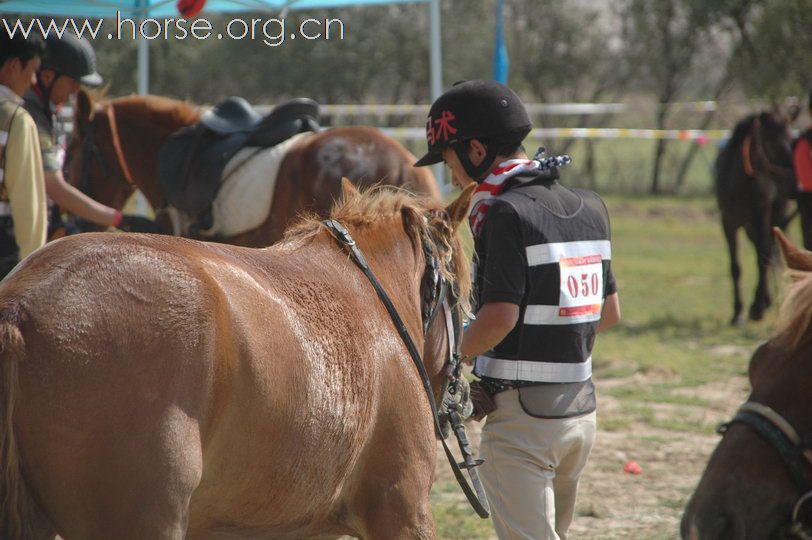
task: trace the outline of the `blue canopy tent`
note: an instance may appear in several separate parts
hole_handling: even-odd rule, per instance
[[[208,0],[201,14],[227,12],[266,11],[278,14],[291,10],[343,7],[365,5],[402,3],[427,3],[429,7],[430,21],[430,77],[432,98],[438,97],[442,90],[441,41],[440,22],[440,0]],[[123,17],[130,17],[135,19],[175,17],[179,16],[176,5],[176,0],[0,0],[0,13],[9,13],[91,18],[105,18],[113,16],[119,11]],[[149,59],[148,50],[149,40],[139,37],[138,52],[138,92],[144,94],[149,92],[149,82],[148,75]]]

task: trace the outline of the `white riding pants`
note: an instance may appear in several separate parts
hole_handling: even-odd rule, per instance
[[[482,434],[480,454],[486,461],[480,468],[481,477],[491,508],[494,526],[500,540],[565,540],[568,529],[573,519],[579,479],[586,464],[594,442],[596,427],[596,412],[565,419],[543,419],[528,415],[520,406],[517,389],[496,394],[497,409],[488,416]]]

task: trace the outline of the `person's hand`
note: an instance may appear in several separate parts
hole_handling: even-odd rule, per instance
[[[115,227],[120,230],[126,232],[153,233],[160,234],[164,232],[157,222],[146,217],[135,215],[125,215],[122,215],[120,223]]]

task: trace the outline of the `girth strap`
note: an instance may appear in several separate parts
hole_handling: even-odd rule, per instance
[[[464,459],[463,464],[458,464],[442,436],[442,430],[437,413],[437,406],[427,371],[420,355],[393,303],[371,270],[366,260],[347,229],[336,220],[328,219],[323,222],[330,232],[349,253],[354,261],[370,281],[378,296],[386,308],[419,373],[430,404],[435,430],[442,444],[453,473],[471,505],[479,516],[483,518],[489,517],[489,505],[475,468],[482,462],[473,459],[466,436],[462,420],[456,411],[451,411],[449,417]],[[473,485],[473,491],[463,475],[461,468],[467,469]],[[449,342],[449,347],[454,346]]]

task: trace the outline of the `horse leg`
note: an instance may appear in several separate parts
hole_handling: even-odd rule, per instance
[[[363,540],[434,540],[436,536],[436,529],[430,506],[428,494],[426,494],[425,500],[420,502],[401,498],[384,496],[388,500],[382,501],[375,501],[373,511],[366,516],[364,531],[360,536]]]
[[[39,442],[56,460],[39,459],[41,453],[28,447],[26,454],[34,454],[41,466],[33,476],[37,492],[42,498],[42,506],[51,518],[60,535],[67,539],[79,538],[91,540],[126,539],[138,540],[142,539],[181,540],[185,537],[191,495],[201,476],[201,452],[196,424],[179,412],[168,412],[165,417],[128,430],[125,435],[114,430],[96,433],[96,438],[83,448],[69,443],[66,448],[55,448],[57,441]]]
[[[728,248],[730,261],[730,269],[733,286],[733,297],[734,303],[733,312],[733,316],[731,320],[731,325],[738,325],[742,323],[741,312],[743,307],[739,283],[740,283],[741,268],[738,259],[737,231],[738,227],[724,220],[723,225],[724,233]]]
[[[770,307],[771,303],[768,280],[769,267],[772,256],[772,248],[773,246],[772,235],[769,224],[770,220],[761,215],[756,221],[753,228],[747,228],[748,235],[755,245],[758,271],[758,281],[753,301],[749,310],[749,320],[758,321],[762,319],[765,311]]]
[[[365,540],[432,540],[436,538],[436,530],[430,503],[430,493],[436,465],[436,445],[433,436],[415,444],[403,443],[398,446],[398,455],[392,460],[374,458],[367,466],[363,476],[366,480],[360,486],[354,504],[358,536]],[[372,445],[371,450],[391,447],[395,443],[389,437]]]

